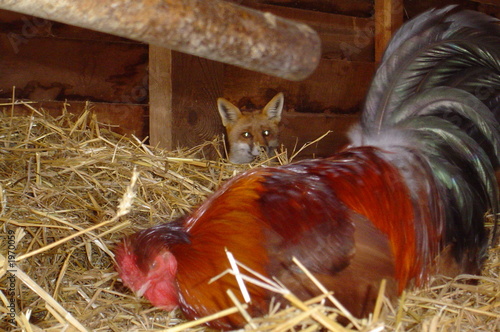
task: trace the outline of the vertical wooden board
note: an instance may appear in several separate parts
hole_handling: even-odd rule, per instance
[[[403,11],[404,5],[403,0],[375,0],[375,61],[380,61],[383,56],[386,47],[395,31],[403,24]]]
[[[2,51],[0,61],[0,72],[2,76],[0,83],[0,98],[10,98],[12,93],[12,87],[16,86],[16,98],[36,100],[88,100],[101,102],[122,103],[147,103],[147,46],[135,43],[112,43],[104,41],[76,40],[34,37],[28,38],[24,36],[0,33],[0,47]]]
[[[149,119],[150,145],[171,149],[174,147],[173,136],[173,130],[172,126],[173,122],[172,85],[172,51],[162,47],[151,45],[149,48]]]
[[[224,68],[224,64],[177,52],[172,52],[172,92],[173,140],[174,146],[191,147],[202,143],[208,140],[212,140],[214,136],[221,135],[224,131],[217,108],[216,102],[217,98],[222,96],[222,83]]]

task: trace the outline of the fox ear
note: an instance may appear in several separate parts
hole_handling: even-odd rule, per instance
[[[273,120],[277,122],[281,121],[281,115],[284,104],[284,97],[283,93],[280,92],[265,106],[263,110],[263,114],[267,115],[267,116],[269,120]]]
[[[217,100],[218,110],[220,114],[224,127],[226,127],[235,123],[241,115],[240,111],[237,107],[227,100],[223,98],[218,98]]]

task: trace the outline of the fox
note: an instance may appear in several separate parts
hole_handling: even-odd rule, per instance
[[[263,149],[269,157],[274,156],[279,144],[279,125],[281,121],[281,116],[284,104],[284,94],[280,92],[270,100],[264,108],[252,111],[243,111],[227,100],[223,98],[218,98],[217,101],[218,110],[222,119],[222,123],[226,130],[228,144],[229,148],[228,159],[231,163],[238,164],[250,163],[256,159],[260,154]]]

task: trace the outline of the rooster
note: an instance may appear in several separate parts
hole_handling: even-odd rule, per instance
[[[115,250],[118,272],[124,284],[156,306],[169,311],[179,306],[187,318],[196,319],[233,306],[226,290],[241,294],[236,277],[226,274],[210,284],[211,279],[231,267],[225,251],[231,252],[236,260],[263,276],[274,277],[299,298],[306,299],[321,293],[292,261],[295,256],[354,316],[366,316],[373,308],[381,280],[387,280],[387,294],[395,298],[404,288],[424,285],[429,276],[437,273],[452,276],[462,273],[479,274],[487,253],[488,235],[484,225],[485,214],[499,211],[498,186],[494,172],[499,166],[500,127],[495,117],[500,110],[500,27],[497,19],[474,11],[457,11],[451,7],[426,12],[406,23],[394,36],[386,51],[369,90],[359,126],[350,133],[351,145],[329,158],[306,160],[283,166],[254,168],[232,178],[191,213],[177,220],[140,231],[124,239]],[[271,298],[280,296],[253,284],[246,284],[250,296],[249,311],[252,315],[266,314]],[[212,328],[227,329],[241,327],[245,321],[237,314],[210,322]]]

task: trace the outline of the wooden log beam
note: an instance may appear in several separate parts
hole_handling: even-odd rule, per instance
[[[320,40],[316,32],[306,25],[220,0],[98,0],[0,0],[0,8],[107,33],[123,37],[238,66],[291,80],[302,80],[315,70],[321,56]]]

